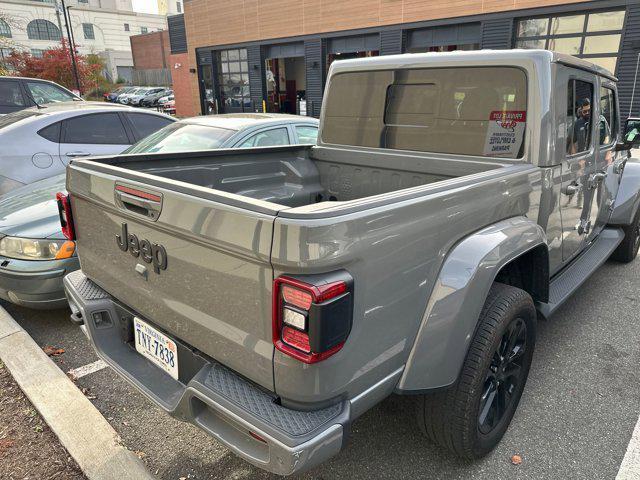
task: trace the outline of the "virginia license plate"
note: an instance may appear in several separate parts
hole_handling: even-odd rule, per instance
[[[134,333],[136,350],[177,380],[178,378],[178,359],[176,343],[171,339],[145,322],[134,316]]]

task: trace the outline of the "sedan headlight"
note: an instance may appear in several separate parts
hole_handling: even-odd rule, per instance
[[[44,260],[63,259],[72,257],[75,252],[75,242],[66,240],[30,239],[15,237],[5,237],[0,240],[0,255],[10,258],[26,260]]]

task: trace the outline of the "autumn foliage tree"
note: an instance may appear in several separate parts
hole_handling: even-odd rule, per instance
[[[25,51],[14,51],[6,61],[10,68],[19,76],[51,80],[72,90],[77,88],[73,70],[71,55],[66,41],[62,40],[60,45],[45,51],[40,59]],[[103,68],[103,64],[91,56],[76,54],[76,62],[82,93],[95,87],[95,83]]]

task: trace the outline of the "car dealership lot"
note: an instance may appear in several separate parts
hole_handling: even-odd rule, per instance
[[[466,463],[427,443],[420,435],[408,417],[411,398],[392,396],[355,422],[348,447],[332,460],[306,474],[302,478],[487,478],[615,478],[640,412],[640,356],[638,345],[640,261],[625,265],[608,262],[582,288],[581,295],[573,297],[552,320],[539,322],[538,343],[532,369],[521,405],[504,440],[492,454],[477,463]],[[247,464],[199,430],[168,417],[107,368],[87,374],[76,381],[122,437],[126,446],[140,454],[152,473],[163,479],[194,478],[271,478],[268,474]],[[67,311],[34,311],[3,304],[40,346],[64,347],[66,353],[53,359],[65,372],[94,362],[98,359],[79,328],[70,323]],[[512,465],[510,459],[515,454],[522,456],[522,465]]]

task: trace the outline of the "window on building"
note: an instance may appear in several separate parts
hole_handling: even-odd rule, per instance
[[[46,40],[57,41],[61,40],[61,33],[58,27],[53,23],[47,20],[41,19],[37,19],[28,23],[27,30],[28,38],[35,40]]]
[[[128,23],[124,23],[124,31],[129,32],[130,30],[130,25]]]
[[[42,58],[45,50],[41,49],[37,49],[31,48],[30,51],[31,55],[36,58]]]
[[[12,36],[12,35],[10,27],[7,23],[7,22],[0,18],[0,37],[9,38],[13,37]]]
[[[251,103],[249,89],[249,77],[248,70],[247,53],[246,49],[233,49],[219,51],[219,60],[218,64],[219,74],[220,98],[224,111],[233,111],[239,109],[241,112],[244,107],[251,108]]]
[[[182,6],[181,2],[176,2],[176,9],[177,13],[182,13]]]
[[[88,40],[94,40],[95,38],[95,34],[93,24],[89,23],[83,23],[82,26],[84,34],[84,38]]]
[[[591,143],[591,118],[594,88],[592,83],[571,79],[568,84],[567,107],[567,117],[566,121],[567,129],[566,135],[567,139],[567,155],[573,155],[589,150]]]
[[[148,28],[145,26],[141,26],[140,29],[141,30],[141,34],[145,34],[148,33]]]
[[[586,59],[611,71],[615,72],[625,14],[624,10],[611,11],[583,14],[524,19],[518,20],[516,47],[523,48],[548,49]]]
[[[89,1],[90,0],[78,0],[78,3],[87,3],[88,5]]]
[[[375,71],[342,73],[334,76],[323,106],[325,121],[321,139],[326,143],[376,148],[491,157],[521,158],[523,150],[526,125],[527,93],[526,74],[519,69],[511,67],[456,67],[444,68]]]
[[[5,60],[10,56],[13,51],[11,48],[0,48],[0,62],[4,61]]]

